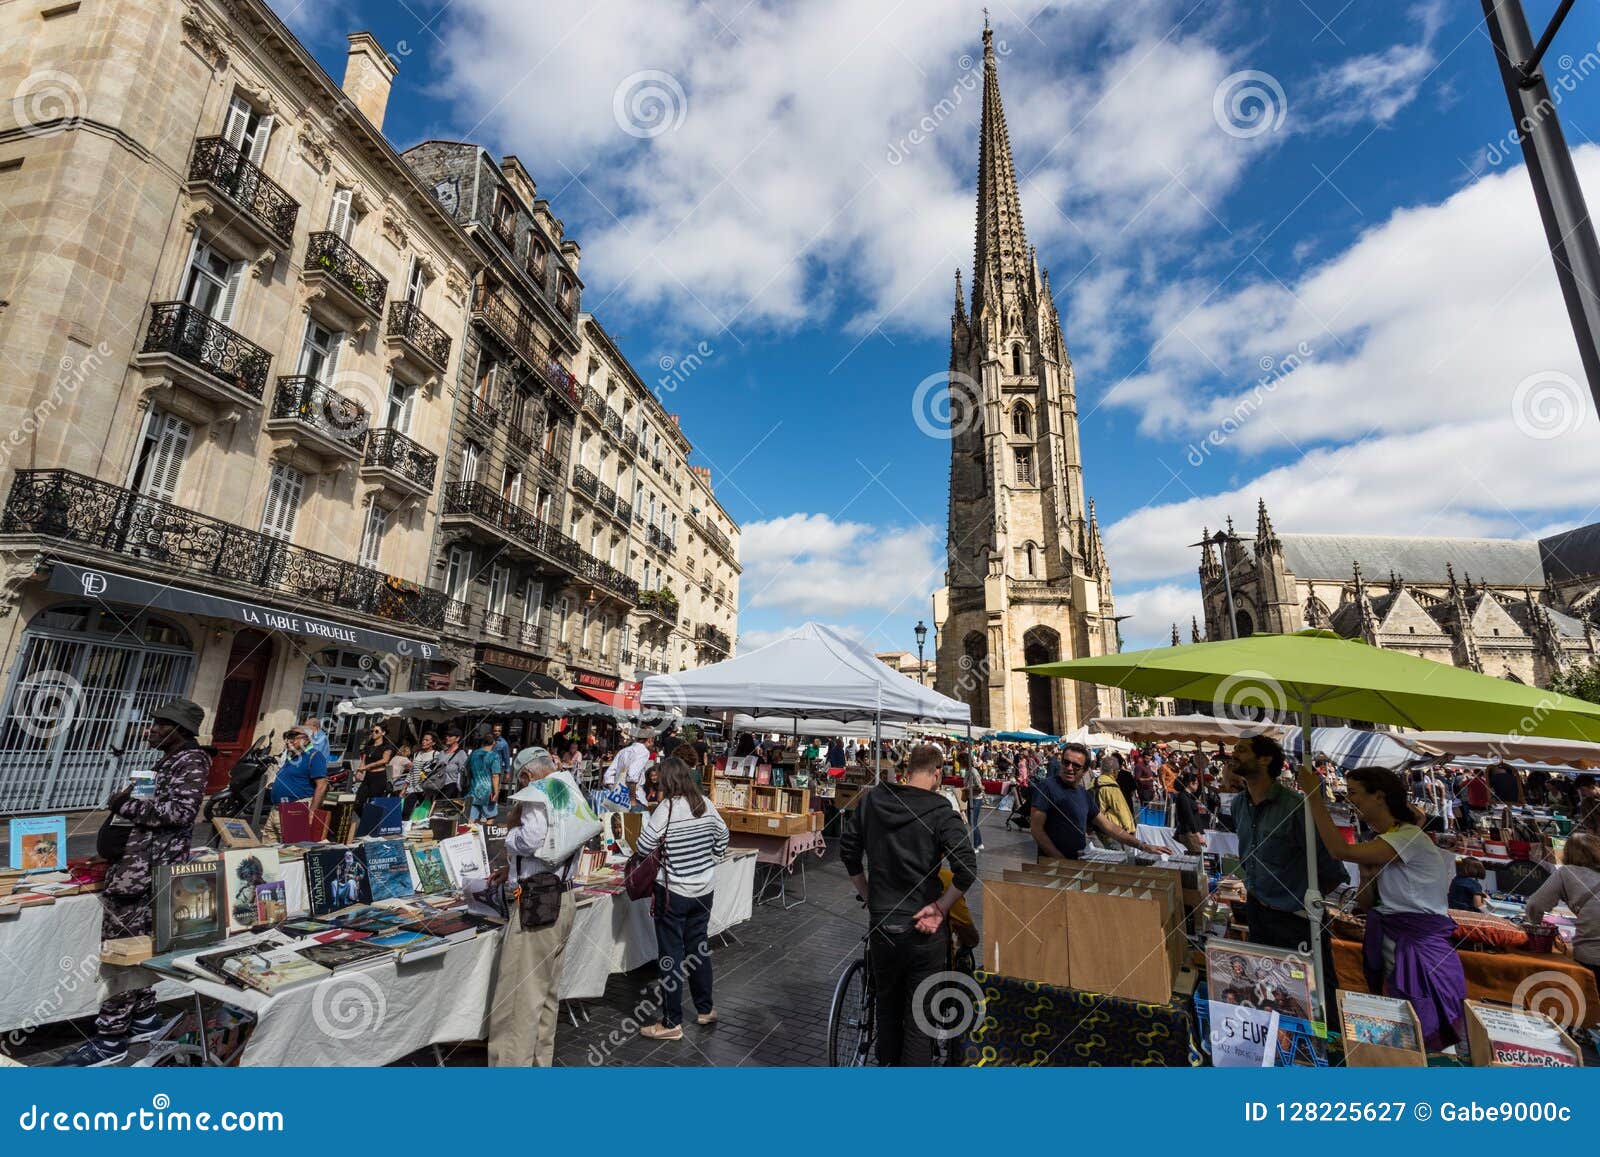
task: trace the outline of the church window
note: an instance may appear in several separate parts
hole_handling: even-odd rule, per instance
[[[1036,549],[1034,544],[1030,542],[1025,545],[1025,566],[1027,577],[1034,577],[1036,573]]]
[[[1032,485],[1034,481],[1033,461],[1031,449],[1023,448],[1014,449],[1015,471],[1015,480],[1018,485]]]
[[[1018,344],[1012,347],[1012,365],[1013,375],[1021,376],[1024,372],[1022,345]]]
[[[1012,418],[1013,434],[1024,436],[1031,436],[1031,413],[1029,408],[1026,404],[1018,403],[1013,410]]]

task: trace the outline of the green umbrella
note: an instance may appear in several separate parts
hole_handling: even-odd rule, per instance
[[[1239,639],[1176,646],[1029,666],[1027,673],[1092,682],[1146,695],[1211,701],[1217,714],[1234,714],[1241,708],[1297,715],[1308,734],[1315,714],[1429,730],[1457,730],[1600,741],[1600,705],[1350,640],[1326,630],[1309,630],[1287,635],[1259,634]],[[1311,918],[1313,968],[1317,970],[1319,1003],[1326,991],[1320,952],[1322,898],[1317,890],[1313,820],[1307,808],[1308,889],[1305,902]]]

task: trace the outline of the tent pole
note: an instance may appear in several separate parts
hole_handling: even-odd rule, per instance
[[[1307,887],[1304,900],[1309,923],[1311,965],[1315,982],[1314,1011],[1320,1012],[1323,1024],[1328,1018],[1326,978],[1323,964],[1322,943],[1324,936],[1322,917],[1324,902],[1320,889],[1317,870],[1319,838],[1309,803],[1302,805],[1305,833],[1307,868]],[[1312,715],[1310,701],[1302,699],[1300,706],[1302,768],[1312,769]]]
[[[881,783],[881,709],[874,714],[874,749],[875,771],[875,783]]]

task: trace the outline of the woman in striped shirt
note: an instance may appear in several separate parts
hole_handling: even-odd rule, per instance
[[[653,906],[662,988],[662,1020],[641,1030],[643,1037],[661,1040],[682,1040],[682,994],[685,972],[700,1026],[712,1024],[717,1019],[712,1000],[712,966],[707,932],[712,908],[715,865],[728,854],[729,834],[726,824],[711,802],[703,796],[687,763],[675,756],[662,761],[659,770],[663,799],[643,826],[636,849],[646,855],[663,846]]]

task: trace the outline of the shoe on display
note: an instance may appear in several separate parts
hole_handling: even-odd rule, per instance
[[[135,1018],[130,1023],[130,1042],[139,1043],[154,1040],[162,1036],[181,1018],[177,1015],[167,1016],[157,1010],[144,1016]]]
[[[118,1064],[128,1057],[128,1038],[106,1038],[97,1036],[90,1039],[57,1062],[54,1067],[105,1067]]]

